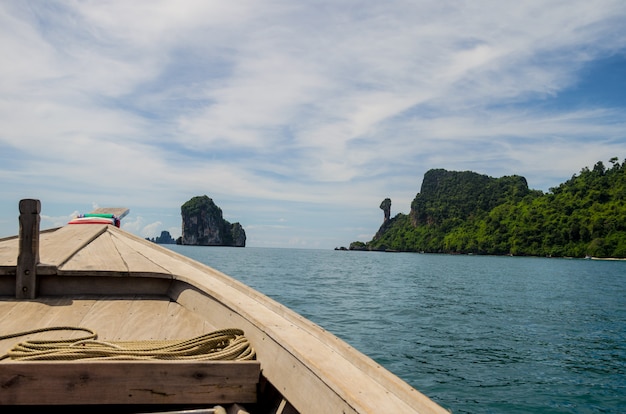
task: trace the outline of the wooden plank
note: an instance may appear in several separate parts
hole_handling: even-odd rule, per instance
[[[213,279],[206,276],[211,276],[211,272],[219,272],[161,246],[129,234],[115,227],[110,227],[110,231],[120,251],[131,251],[142,256],[160,268],[164,274],[166,274],[175,279],[188,282],[195,285],[198,281],[209,282]],[[129,262],[129,269],[131,273],[145,274],[143,268],[139,267],[132,267]],[[240,283],[224,275],[227,280],[236,284]],[[126,244],[125,250],[121,247]]]
[[[0,239],[0,275],[5,274],[11,274],[15,275],[15,268],[17,265],[17,257],[19,253],[19,240],[18,236],[12,236],[10,237],[5,237]],[[42,230],[39,233],[39,244],[41,248],[42,241],[46,236],[48,234],[58,230],[58,228]]]
[[[70,225],[60,228],[56,231],[49,233],[42,234],[40,244],[40,263],[55,266],[61,266],[80,250],[106,231],[107,225],[96,224]]]
[[[127,297],[81,298],[49,297],[34,301],[20,301],[14,300],[0,301],[0,336],[32,329],[59,326],[83,327],[96,331],[99,339],[111,341],[158,340],[168,340],[189,339],[218,329],[204,318],[171,301],[166,297],[155,298]],[[68,339],[84,336],[85,332],[65,330],[32,334],[0,341],[0,355],[4,354],[17,343],[30,339]]]
[[[17,259],[19,252],[19,246],[17,237],[12,238],[0,241],[0,267],[15,267],[17,263]]]
[[[116,245],[128,264],[130,271],[134,273],[150,273],[156,271],[160,273],[172,275],[172,273],[168,265],[170,261],[175,261],[167,253],[169,251],[159,245],[126,233],[116,228],[111,228],[110,230],[113,239]]]
[[[125,339],[138,340],[156,340],[161,339],[158,335],[160,331],[160,326],[166,322],[164,319],[170,301],[161,299],[136,299],[131,301],[114,335],[102,333],[102,337],[108,340],[121,340]]]
[[[6,275],[4,274],[15,275],[16,272],[17,260],[19,253],[19,242],[18,235],[6,238],[0,239],[0,275]],[[53,232],[58,230],[58,228],[53,229],[48,229],[40,231],[39,241],[40,239],[40,249],[41,251],[41,246],[45,239]],[[39,270],[42,266],[38,266],[38,274]]]
[[[108,229],[114,244],[120,255],[123,259],[127,266],[129,271],[136,275],[148,275],[153,276],[156,274],[169,275],[171,278],[171,272],[158,264],[149,257],[143,254],[145,247],[137,249],[137,245],[141,246],[142,243],[129,239],[126,237],[120,237],[120,234],[112,228]],[[143,240],[140,240],[145,243],[154,243]]]
[[[110,233],[105,231],[95,239],[80,250],[58,269],[61,271],[69,271],[82,270],[104,272],[116,272],[121,275],[127,274],[128,268],[126,264],[112,240]]]
[[[98,300],[94,298],[81,298],[52,297],[44,299],[50,306],[49,316],[46,321],[46,326],[50,327],[55,326],[63,326],[82,327],[92,329],[94,327],[81,325],[82,320],[91,310],[94,305]],[[56,336],[52,337],[49,335],[42,335],[42,337],[53,339],[71,339],[85,336],[85,331],[59,331]]]
[[[48,298],[45,302],[37,300],[28,301],[20,300],[12,300],[0,301],[0,335],[6,335],[51,326],[51,321],[54,317],[55,311],[55,307],[64,302],[63,298],[58,297],[56,298]],[[69,334],[66,332],[62,333],[58,332],[49,332],[45,333],[32,334],[0,341],[0,354],[3,355],[17,343],[29,339],[57,339]]]
[[[133,303],[133,297],[124,299],[108,297],[100,297],[89,309],[80,322],[80,326],[86,327],[96,331],[99,339],[106,340],[113,340],[120,339],[119,333],[124,327],[127,322],[128,313]],[[131,324],[127,328],[132,330],[135,325]],[[135,339],[132,337],[125,339]]]
[[[193,313],[165,297],[150,297],[112,298],[108,297],[95,302],[84,315],[78,324],[96,331],[99,339],[111,341],[126,340],[147,340],[188,339],[217,329],[198,315]]]
[[[37,265],[40,259],[39,253],[40,239],[39,233],[41,204],[39,200],[31,199],[24,199],[19,201],[19,251],[17,260],[16,277],[16,285],[15,294],[17,298],[24,299],[32,299],[36,297],[37,293]]]
[[[48,321],[54,316],[54,308],[67,300],[61,297],[53,297],[42,301],[37,299],[33,300],[0,300],[0,328],[2,333],[20,331],[48,326]]]
[[[223,361],[205,362],[159,361],[77,361],[70,362],[52,361],[48,362],[18,362],[2,363],[0,373],[0,404],[6,405],[137,404],[209,404],[254,403],[257,397],[256,389],[260,374],[260,363],[256,361]]]
[[[218,329],[218,328],[201,316],[188,310],[176,302],[171,301],[168,305],[164,323],[160,326],[158,337],[164,339],[176,339],[187,338],[212,332]]]

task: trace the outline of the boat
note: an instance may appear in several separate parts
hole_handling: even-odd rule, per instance
[[[91,213],[110,216],[114,220],[79,220],[55,229],[39,230],[41,201],[27,198],[19,202],[19,235],[0,239],[0,356],[0,404],[3,412],[21,412],[25,409],[58,408],[66,412],[82,412],[95,406],[123,413],[182,412],[243,414],[376,413],[446,413],[450,412],[347,343],[292,310],[218,270],[118,228],[119,222],[130,211],[126,208],[102,208]],[[170,351],[179,345],[202,352],[192,355]],[[209,338],[210,345],[188,345]],[[234,357],[223,356],[235,348]]]

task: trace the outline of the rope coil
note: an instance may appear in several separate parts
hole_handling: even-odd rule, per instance
[[[185,340],[109,341],[96,340],[97,334],[93,330],[80,327],[61,326],[38,329],[0,336],[0,341],[6,339],[42,332],[63,330],[88,332],[87,335],[73,339],[41,340],[28,340],[17,344],[0,359],[9,359],[22,361],[51,360],[77,360],[81,359],[104,360],[196,360],[204,361],[235,360],[252,360],[256,358],[256,353],[241,329],[225,329],[216,331]]]

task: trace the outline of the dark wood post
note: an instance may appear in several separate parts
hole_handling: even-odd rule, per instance
[[[19,250],[16,273],[16,298],[21,299],[32,299],[36,297],[37,293],[37,278],[36,271],[39,260],[39,236],[41,204],[39,200],[31,199],[22,199],[19,204]]]

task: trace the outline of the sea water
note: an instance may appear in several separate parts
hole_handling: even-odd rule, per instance
[[[453,413],[626,413],[626,261],[421,254],[292,249],[207,247],[170,245],[171,249],[220,270],[280,302],[348,342]]]

